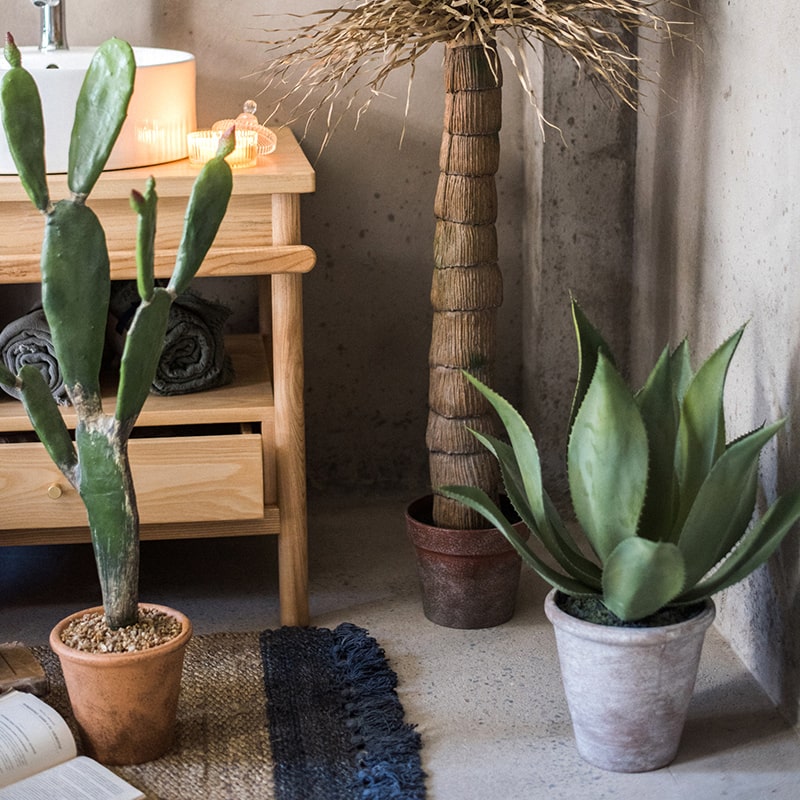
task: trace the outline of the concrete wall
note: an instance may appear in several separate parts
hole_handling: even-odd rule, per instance
[[[642,54],[660,77],[646,86],[644,111],[639,115],[636,166],[636,245],[633,240],[634,115],[613,107],[556,54],[545,50],[541,95],[548,118],[559,127],[543,139],[536,118],[506,64],[502,161],[499,175],[501,264],[506,280],[506,302],[501,316],[498,388],[517,403],[524,393],[526,413],[541,443],[546,470],[563,490],[563,447],[576,363],[568,306],[571,289],[639,380],[664,342],[689,334],[697,353],[705,355],[744,320],[751,320],[729,380],[730,431],[735,434],[791,411],[800,386],[800,339],[795,322],[800,304],[795,275],[800,259],[800,154],[795,137],[800,124],[799,54],[795,40],[799,12],[783,0],[762,0],[756,15],[747,0],[697,0],[697,44],[666,48],[643,44]],[[338,492],[393,489],[413,493],[426,485],[424,442],[433,206],[442,115],[441,52],[433,51],[418,68],[403,148],[399,149],[407,75],[397,75],[388,88],[396,99],[378,97],[356,131],[346,120],[317,164],[319,191],[303,200],[304,239],[318,250],[319,265],[306,282],[308,464],[312,491]],[[189,49],[198,57],[198,113],[201,126],[237,113],[243,100],[259,94],[264,13],[286,10],[281,0],[243,0],[228,4],[206,0],[142,0],[124,5],[115,0],[67,0],[69,43],[90,45],[115,34],[135,44]],[[766,569],[720,599],[719,626],[778,703],[796,719],[800,678],[800,552],[796,535]],[[799,425],[796,414],[762,462],[765,497],[795,482]],[[0,20],[23,44],[35,42],[37,14],[27,0],[5,0]],[[232,281],[214,285],[216,294],[234,308],[236,328],[254,326],[254,311],[248,282]],[[324,136],[319,122],[308,131],[305,152],[314,157]],[[291,9],[301,11],[328,6],[318,0],[296,1]],[[270,98],[257,96],[263,115]],[[4,288],[6,316],[11,294]]]
[[[418,66],[401,149],[408,72],[397,74],[386,88],[393,97],[377,97],[355,131],[353,116],[344,120],[316,165],[318,191],[303,199],[304,241],[317,249],[318,265],[305,282],[308,454],[310,489],[340,492],[396,489],[413,495],[427,486],[427,460],[424,444],[427,409],[427,356],[430,332],[429,290],[432,270],[433,212],[444,103],[441,47],[435,47]],[[245,98],[256,97],[261,121],[275,96],[259,95],[263,84],[255,73],[264,63],[263,30],[270,25],[291,26],[290,17],[271,19],[258,15],[287,11],[283,0],[241,0],[231,4],[201,0],[140,0],[122,5],[116,0],[66,0],[69,44],[95,44],[114,34],[137,44],[190,50],[198,59],[198,124],[202,126],[238,113]],[[518,82],[510,76],[504,94],[505,112],[498,188],[500,199],[499,233],[507,299],[500,319],[501,357],[498,384],[513,395],[517,390],[521,359],[519,344],[524,219],[518,211],[524,204],[523,109]],[[5,0],[0,21],[23,44],[35,42],[38,14],[27,0]],[[218,298],[235,308],[234,327],[254,327],[253,294],[246,279],[214,284]],[[303,149],[315,160],[325,132],[323,119],[310,127]],[[292,2],[292,12],[329,7],[325,2]]]
[[[538,118],[529,110],[525,119],[530,145],[527,153],[529,218],[537,221],[539,232],[530,227],[529,267],[525,271],[526,306],[523,318],[524,413],[536,437],[549,490],[555,499],[566,495],[565,453],[568,421],[577,374],[577,354],[570,308],[570,294],[574,295],[611,345],[621,369],[627,370],[631,290],[631,267],[633,243],[633,200],[636,112],[611,101],[607,93],[582,78],[569,59],[547,47],[543,53],[543,108],[548,124],[541,135]]]
[[[430,330],[429,288],[432,268],[433,208],[444,101],[441,46],[433,49],[417,67],[408,120],[403,120],[408,73],[394,75],[386,90],[395,97],[377,97],[355,131],[352,117],[344,120],[316,164],[318,192],[303,198],[304,240],[317,250],[320,262],[305,282],[308,457],[311,490],[339,492],[394,489],[415,493],[428,485],[424,436],[427,412],[427,354]],[[568,293],[574,291],[614,343],[621,360],[626,361],[632,214],[631,199],[635,114],[620,111],[577,75],[572,63],[549,51],[535,54],[546,63],[538,93],[548,118],[561,130],[548,129],[546,138],[508,60],[504,60],[505,81],[501,163],[498,175],[500,264],[504,274],[506,300],[500,313],[497,388],[517,403],[524,392],[548,463],[557,476],[563,470],[563,443],[576,366]],[[296,25],[289,16],[263,17],[286,9],[280,0],[242,0],[233,4],[200,0],[139,0],[121,16],[116,0],[67,0],[67,34],[71,46],[94,44],[116,34],[136,44],[186,49],[197,55],[198,125],[235,115],[246,98],[256,97],[263,117],[275,96],[260,95],[262,84],[256,73],[264,61],[264,27]],[[255,324],[253,294],[246,279],[211,283],[215,295],[234,309],[233,328],[250,330]],[[39,13],[25,0],[11,0],[3,5],[2,23],[22,44],[35,42]],[[321,119],[309,128],[303,147],[315,160],[325,132]],[[8,289],[0,317],[7,319],[21,303]],[[291,10],[301,12],[329,5],[319,0],[297,0]]]
[[[639,377],[668,338],[674,343],[688,334],[697,356],[705,356],[743,322],[750,320],[728,381],[729,435],[738,435],[766,421],[791,413],[788,425],[762,459],[761,485],[766,499],[797,483],[800,427],[797,397],[800,386],[800,290],[800,152],[796,135],[800,127],[800,53],[795,42],[800,15],[794,5],[780,0],[762,0],[756,10],[748,0],[697,0],[696,44],[681,44],[672,53],[665,47],[648,46],[641,52],[660,76],[648,87],[640,121],[637,166],[637,237],[631,351]],[[800,544],[795,532],[772,562],[743,584],[719,597],[719,627],[775,701],[796,721],[800,688]]]

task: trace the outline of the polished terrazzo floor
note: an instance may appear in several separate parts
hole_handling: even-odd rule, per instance
[[[525,573],[514,620],[493,630],[463,631],[441,628],[425,620],[420,607],[413,556],[405,537],[401,499],[338,499],[310,502],[311,602],[314,625],[332,627],[345,620],[364,627],[381,642],[400,681],[399,691],[409,719],[417,724],[424,741],[423,757],[431,800],[600,800],[604,798],[667,800],[730,798],[792,800],[800,796],[800,736],[781,717],[721,637],[713,631],[708,635],[689,718],[676,761],[665,769],[638,775],[610,774],[584,763],[575,750],[559,675],[552,631],[541,610],[545,589],[531,573]],[[191,616],[197,632],[254,630],[278,626],[275,542],[270,539],[211,540],[144,543],[142,557],[142,599],[173,605]],[[50,626],[64,614],[98,601],[90,547],[82,546],[0,548],[0,640],[45,644]]]

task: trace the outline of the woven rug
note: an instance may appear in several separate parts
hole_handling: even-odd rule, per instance
[[[167,755],[155,761],[131,767],[114,767],[115,771],[146,794],[149,800],[259,800],[422,800],[425,796],[424,778],[419,759],[420,736],[406,721],[395,690],[397,680],[378,644],[361,628],[346,623],[333,630],[318,628],[286,628],[260,633],[193,636],[186,655],[175,745]],[[35,648],[50,681],[50,692],[44,699],[62,713],[74,727],[58,661],[48,648]]]

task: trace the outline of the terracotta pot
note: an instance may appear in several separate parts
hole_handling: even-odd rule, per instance
[[[93,608],[71,615],[59,623],[50,634],[50,646],[59,658],[74,716],[79,728],[85,753],[104,764],[113,765],[138,764],[158,758],[168,750],[173,741],[184,654],[192,632],[191,623],[186,616],[169,608],[148,603],[147,608],[154,608],[178,619],[182,625],[182,632],[172,640],[147,650],[127,653],[87,653],[67,646],[60,640],[60,633],[72,620],[87,613],[102,611],[101,607]]]
[[[603,769],[619,772],[642,772],[666,766],[676,755],[695,682],[705,634],[715,615],[714,601],[708,600],[701,614],[677,624],[646,628],[612,627],[579,620],[558,608],[555,589],[545,599],[545,612],[554,626],[563,682],[578,751],[585,760]]]
[[[406,511],[407,532],[416,550],[424,613],[427,618],[437,624],[450,628],[473,629],[497,626],[509,620],[514,612],[521,568],[521,559],[502,534],[495,528],[475,530],[451,530],[434,526],[432,520],[433,497],[429,495],[412,502]],[[521,532],[526,530],[523,524],[519,523]]]

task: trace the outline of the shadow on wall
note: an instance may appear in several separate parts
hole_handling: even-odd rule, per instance
[[[771,582],[781,587],[781,593],[786,595],[781,598],[782,610],[783,646],[782,658],[778,666],[778,685],[780,694],[777,700],[781,710],[792,724],[797,725],[800,721],[800,687],[796,678],[800,672],[800,639],[797,635],[797,622],[800,618],[800,536],[796,533],[785,541],[780,551],[768,567]]]
[[[767,566],[771,583],[776,587],[781,615],[781,659],[777,666],[777,703],[792,724],[797,725],[800,720],[800,637],[797,633],[800,616],[800,529],[796,531],[785,539],[780,549]],[[797,443],[800,439],[800,341],[792,357],[787,397],[795,399],[794,413],[789,416],[786,434],[779,441],[778,465],[779,475],[786,476],[786,480],[777,483],[797,482],[798,478],[797,459]]]
[[[661,72],[660,83],[653,89],[657,94],[656,111],[652,120],[656,133],[652,149],[655,159],[650,195],[652,222],[649,271],[652,285],[648,300],[652,323],[651,330],[658,338],[654,346],[659,350],[669,334],[699,342],[704,321],[711,278],[701,268],[706,262],[706,241],[705,230],[712,121],[699,86],[717,85],[713,42],[702,41],[702,27],[697,27],[698,41],[677,41],[660,45],[659,67]],[[689,205],[695,210],[689,216],[683,212]]]
[[[751,325],[742,354],[737,355],[737,370],[748,371],[737,388],[737,427],[774,419],[789,408],[797,416],[778,437],[778,448],[763,463],[762,481],[767,494],[796,483],[800,417],[795,404],[800,395],[800,353],[789,352],[795,331],[778,329],[796,303],[796,277],[787,277],[790,269],[796,272],[796,235],[776,227],[775,245],[766,254],[789,259],[781,275],[779,264],[758,263],[772,229],[759,230],[761,250],[752,255],[745,235],[739,236],[737,226],[768,224],[770,210],[758,207],[768,193],[759,190],[769,176],[741,172],[740,152],[769,148],[772,138],[757,139],[755,134],[783,116],[783,106],[791,105],[781,78],[765,68],[752,79],[731,67],[747,61],[741,50],[751,31],[736,4],[693,3],[699,15],[695,42],[676,42],[673,49],[644,42],[648,63],[659,73],[647,95],[647,111],[640,120],[638,207],[640,217],[636,282],[642,291],[634,306],[635,334],[644,346],[633,354],[640,368],[667,337],[688,334],[696,352],[706,352],[743,320],[725,318],[735,309],[756,307],[759,320]],[[717,625],[786,716],[796,722],[800,716],[800,641],[796,634],[800,608],[800,534],[795,530],[769,564],[739,588],[721,595]],[[762,291],[751,281],[758,269],[758,282],[783,281],[787,293]],[[775,191],[788,191],[786,209],[797,195],[788,170],[785,182],[775,184]],[[765,106],[759,82],[775,80],[772,106]],[[778,2],[767,4],[773,16],[782,11]],[[749,125],[748,114],[748,110],[757,124]],[[758,39],[750,46],[758,52]]]

